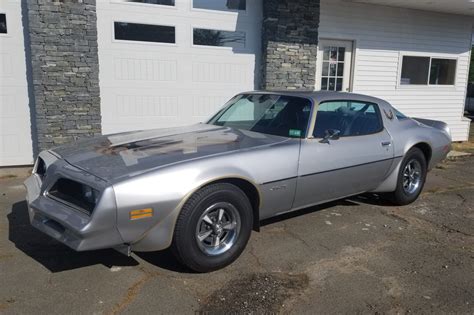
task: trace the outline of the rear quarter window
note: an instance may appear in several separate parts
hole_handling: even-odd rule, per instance
[[[396,116],[398,120],[403,120],[408,118],[408,117],[396,109],[394,108],[392,109],[395,114],[395,116]]]

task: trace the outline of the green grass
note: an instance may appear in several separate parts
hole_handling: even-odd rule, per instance
[[[453,143],[453,150],[457,151],[470,153],[474,154],[474,122],[472,122],[471,125],[469,139],[468,141],[464,142]]]

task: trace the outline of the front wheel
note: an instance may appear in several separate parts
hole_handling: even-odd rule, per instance
[[[399,171],[396,190],[391,195],[391,200],[398,205],[406,205],[412,203],[417,199],[421,192],[425,183],[427,172],[427,165],[425,157],[422,151],[417,148],[413,148],[408,151],[403,160]]]
[[[191,269],[198,272],[207,272],[223,268],[238,258],[248,242],[253,224],[252,207],[249,200],[243,191],[234,185],[227,183],[217,183],[205,187],[197,192],[185,203],[176,223],[172,247],[174,254],[181,263]]]

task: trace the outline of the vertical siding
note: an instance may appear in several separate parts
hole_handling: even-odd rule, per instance
[[[469,121],[463,115],[469,66],[472,29],[472,17],[365,4],[357,4],[336,0],[321,0],[321,13],[319,37],[323,39],[343,39],[355,41],[355,63],[353,67],[353,91],[379,97],[385,99],[407,115],[445,121],[450,126],[454,141],[462,141],[468,139]],[[458,58],[455,86],[398,86],[399,74],[401,67],[400,54],[423,55],[437,57],[454,57]]]

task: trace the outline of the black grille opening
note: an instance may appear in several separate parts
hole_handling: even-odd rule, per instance
[[[46,171],[46,165],[43,159],[39,157],[38,156],[36,170],[36,174],[37,174],[41,177],[43,177],[45,175]]]
[[[66,203],[85,212],[90,215],[94,209],[98,201],[99,191],[87,185],[69,179],[63,178],[59,178],[56,182],[51,188],[48,192],[48,195],[58,200]]]

